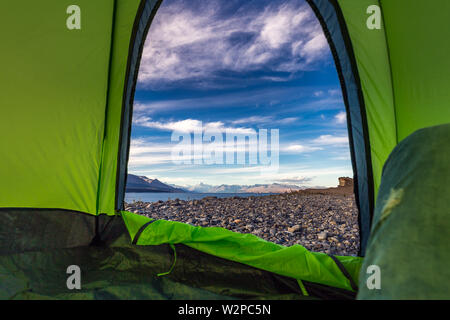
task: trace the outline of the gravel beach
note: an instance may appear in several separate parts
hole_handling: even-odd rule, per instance
[[[359,247],[358,213],[352,188],[344,187],[310,190],[275,195],[246,197],[235,197],[225,198],[207,197],[200,200],[183,201],[178,199],[166,201],[125,203],[126,210],[156,219],[162,219],[182,222],[197,226],[212,226],[221,227],[237,232],[254,234],[266,240],[286,246],[299,244],[312,251],[321,252],[338,255],[357,255]]]

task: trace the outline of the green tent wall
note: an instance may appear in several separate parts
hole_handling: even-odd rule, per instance
[[[161,1],[117,0],[44,0],[37,2],[1,1],[0,28],[3,32],[1,58],[2,64],[0,106],[2,113],[0,120],[0,215],[3,222],[0,228],[0,298],[183,298],[264,297],[307,298],[354,297],[363,259],[359,257],[331,257],[322,253],[309,252],[299,245],[288,248],[270,243],[251,235],[244,235],[217,228],[203,228],[165,221],[156,221],[123,211],[133,100],[141,53],[148,29]],[[450,78],[449,45],[450,28],[445,27],[450,5],[447,0],[308,0],[323,27],[332,51],[341,82],[346,107],[357,203],[360,213],[361,250],[363,256],[369,239],[377,192],[382,182],[382,170],[391,151],[404,139],[418,129],[450,122]],[[65,285],[65,268],[76,261],[87,272],[86,284],[80,293],[69,292]],[[67,7],[75,4],[81,8],[81,29],[69,30],[66,25]],[[381,9],[382,27],[374,30],[366,28],[367,8],[372,4]],[[195,277],[200,266],[210,277]],[[172,272],[165,278],[160,275],[168,270]],[[190,264],[194,256],[199,265]]]
[[[449,42],[450,30],[446,24],[450,7],[450,2],[443,0],[424,1],[417,0],[308,0],[321,23],[333,52],[341,82],[347,109],[350,143],[354,173],[356,182],[355,190],[360,214],[361,252],[363,256],[369,236],[377,192],[380,186],[383,166],[391,152],[398,143],[418,129],[450,122],[449,94],[450,78],[448,74],[450,62],[447,58],[450,48]],[[373,13],[368,13],[369,6],[376,6],[380,9],[381,29],[371,29],[367,27],[367,21]]]
[[[119,1],[101,0],[74,1],[81,9],[81,30],[69,30],[66,26],[66,9],[74,2],[44,0],[39,2],[19,3],[12,1],[2,1],[0,8],[2,13],[1,26],[3,31],[2,70],[0,81],[3,93],[0,100],[3,112],[0,128],[2,149],[7,150],[0,161],[2,181],[0,207],[55,208],[84,212],[96,215],[102,213],[115,215],[119,186],[123,187],[124,173],[118,167],[118,158],[123,162],[122,150],[119,157],[119,143],[127,138],[128,133],[120,128],[128,121],[137,69],[138,54],[143,40],[142,34],[156,8],[156,1],[141,2],[136,0]]]

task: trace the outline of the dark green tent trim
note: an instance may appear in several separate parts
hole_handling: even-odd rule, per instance
[[[360,255],[363,256],[370,232],[371,221],[374,208],[374,195],[373,178],[369,136],[364,101],[357,68],[352,46],[342,13],[336,1],[320,0],[307,0],[320,22],[332,51],[342,88],[344,101],[346,107],[352,165],[354,173],[355,194],[359,215],[360,245]],[[127,85],[123,96],[124,104],[122,111],[122,121],[116,185],[116,210],[123,210],[130,145],[133,102],[140,60],[145,40],[152,21],[162,1],[141,1],[138,14],[134,25],[127,70]],[[329,17],[325,21],[324,16]]]
[[[130,44],[127,67],[126,83],[123,96],[123,105],[122,110],[120,138],[119,144],[118,165],[116,185],[116,211],[124,210],[123,206],[125,194],[127,175],[129,154],[132,124],[133,104],[140,62],[146,38],[152,21],[163,0],[142,0],[140,4],[138,12],[133,28],[133,32]]]
[[[370,144],[364,100],[362,94],[361,84],[352,45],[342,13],[339,6],[335,0],[307,0],[317,17],[323,29],[333,55],[340,82],[347,113],[347,122],[352,165],[354,174],[354,191],[359,214],[360,250],[359,255],[364,257],[365,249],[370,233],[372,215],[374,208],[374,196],[372,163],[370,149]]]

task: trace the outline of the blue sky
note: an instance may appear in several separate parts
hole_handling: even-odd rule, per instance
[[[310,186],[336,186],[338,176],[352,176],[345,111],[337,74],[328,45],[317,20],[305,0],[188,0],[165,0],[155,18],[149,31],[142,58],[135,98],[129,168],[130,173],[143,175],[176,185],[194,185],[202,182],[213,185],[228,184],[286,183]],[[172,131],[190,132],[199,128],[211,128],[233,132],[259,132],[259,129],[279,129],[279,167],[277,171],[263,172],[260,164],[225,164],[173,163],[172,152],[177,142],[171,141]]]

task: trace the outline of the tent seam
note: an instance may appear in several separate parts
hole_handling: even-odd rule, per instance
[[[391,82],[392,102],[394,110],[395,131],[396,137],[396,145],[399,143],[398,132],[397,111],[396,104],[395,92],[394,89],[393,74],[392,69],[391,56],[389,44],[388,40],[387,29],[385,21],[384,12],[382,4],[382,0],[379,0],[379,4],[382,17],[385,39],[387,52]]]
[[[99,171],[98,180],[97,192],[96,203],[96,216],[99,215],[101,187],[102,187],[102,175],[104,159],[104,154],[105,144],[107,132],[108,114],[109,104],[109,98],[111,77],[112,61],[114,42],[115,19],[116,11],[116,0],[113,0],[113,7],[111,28],[110,43],[110,48],[108,66],[108,70],[107,85],[106,96],[105,113],[103,133]],[[98,219],[96,219],[96,235],[98,230]]]

